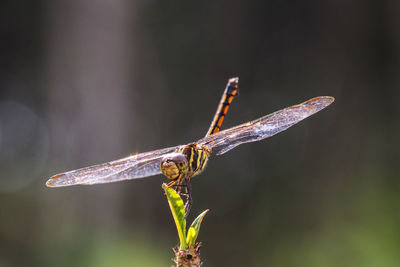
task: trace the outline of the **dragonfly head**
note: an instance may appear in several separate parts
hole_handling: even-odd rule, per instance
[[[161,162],[161,170],[164,175],[169,179],[172,180],[176,180],[181,178],[185,175],[187,174],[189,169],[188,162],[185,155],[180,153],[176,153],[165,156]]]

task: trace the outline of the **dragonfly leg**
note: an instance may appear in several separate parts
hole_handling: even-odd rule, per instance
[[[191,186],[190,181],[188,180],[186,180],[186,195],[185,212],[185,220],[188,216],[192,205]]]
[[[180,187],[187,187],[187,185],[185,184],[175,184],[171,186],[177,188],[177,191],[179,189],[180,191]]]
[[[176,188],[174,189],[181,195],[185,195],[183,196],[187,197],[187,193],[182,193],[181,190],[182,188],[186,188],[187,186],[187,184],[183,184],[183,180],[177,180],[173,181],[167,184],[168,187]]]
[[[179,181],[178,182],[176,185],[176,191],[181,195],[185,195],[181,192],[182,188],[182,187],[187,186],[183,184],[184,180],[183,179]]]
[[[166,185],[169,187],[178,186],[174,184],[178,181],[177,180],[173,180],[175,181],[172,181]]]

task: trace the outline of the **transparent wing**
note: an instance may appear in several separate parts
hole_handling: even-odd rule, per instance
[[[127,180],[146,177],[161,174],[160,163],[163,157],[168,154],[176,151],[180,146],[173,147],[147,152],[131,156],[125,158],[110,162],[83,168],[55,175],[48,180],[46,184],[49,187],[57,187],[74,185],[79,184],[92,184],[116,182],[116,181]]]
[[[223,154],[241,144],[251,142],[258,141],[274,135],[287,129],[302,120],[330,105],[334,100],[334,98],[329,96],[323,96],[319,97],[316,97],[300,104],[286,108],[260,118],[220,132],[206,137],[196,142],[201,145],[205,145],[210,148],[219,155]]]

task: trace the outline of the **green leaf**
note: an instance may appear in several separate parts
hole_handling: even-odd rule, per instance
[[[164,183],[162,187],[164,190],[167,197],[170,208],[176,225],[180,241],[180,250],[184,250],[187,249],[186,236],[186,225],[185,212],[184,203],[182,199],[177,192],[173,189],[169,187]]]
[[[198,216],[193,222],[188,231],[187,235],[186,242],[189,248],[194,248],[198,234],[199,234],[200,226],[204,217],[209,210],[207,209]]]

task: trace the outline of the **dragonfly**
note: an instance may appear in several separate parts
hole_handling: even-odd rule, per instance
[[[161,174],[171,181],[167,186],[176,186],[179,193],[186,196],[185,210],[187,215],[192,204],[191,188],[190,179],[199,174],[204,170],[211,155],[221,155],[241,144],[258,141],[272,136],[287,129],[331,104],[335,99],[330,96],[321,96],[310,99],[302,103],[285,108],[252,121],[244,123],[226,130],[220,131],[224,119],[233,100],[239,94],[239,77],[229,79],[213,119],[205,137],[197,141],[184,145],[175,146],[129,156],[118,160],[57,174],[51,177],[45,184],[49,187],[58,187],[76,185],[88,185],[115,182],[148,177]],[[186,189],[181,192],[182,188]]]

